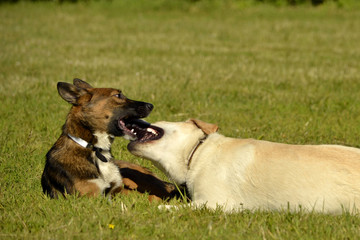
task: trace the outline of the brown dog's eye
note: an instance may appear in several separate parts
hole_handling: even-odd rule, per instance
[[[124,99],[126,97],[120,93],[115,95],[114,96],[120,99]]]

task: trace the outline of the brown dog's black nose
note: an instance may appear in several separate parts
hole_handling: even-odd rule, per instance
[[[148,104],[147,102],[146,107],[150,113],[152,111],[154,107],[153,104],[149,103]]]
[[[138,106],[136,108],[136,112],[138,116],[136,117],[142,118],[147,117],[153,109],[155,107],[152,104],[144,102],[135,102]]]

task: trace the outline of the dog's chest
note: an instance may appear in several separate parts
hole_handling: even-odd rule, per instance
[[[122,178],[119,171],[118,167],[111,162],[102,162],[101,160],[97,159],[97,164],[100,174],[100,178],[103,179],[104,182],[109,185],[108,187],[112,186],[115,187],[119,187],[122,183]]]
[[[122,184],[122,178],[118,167],[110,161],[112,157],[110,152],[111,142],[111,138],[108,134],[102,133],[95,133],[94,135],[97,137],[98,141],[94,146],[102,149],[101,154],[107,159],[107,163],[98,158],[95,152],[92,153],[92,157],[96,161],[94,162],[97,166],[100,174],[99,178],[92,180],[94,182],[98,185],[102,192],[107,189],[111,188],[110,192],[114,189],[119,188]]]

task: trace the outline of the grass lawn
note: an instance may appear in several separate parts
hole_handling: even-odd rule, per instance
[[[182,121],[192,117],[219,124],[221,134],[233,137],[253,138],[295,144],[339,144],[360,147],[360,10],[340,9],[330,5],[314,8],[306,6],[293,8],[277,8],[264,5],[215,9],[215,6],[205,6],[200,3],[169,2],[157,0],[152,3],[148,1],[133,1],[79,4],[27,3],[0,5],[0,239],[360,239],[360,217],[346,213],[336,216],[302,212],[245,212],[228,214],[217,211],[183,209],[171,212],[158,210],[158,203],[149,203],[146,196],[133,195],[116,197],[111,203],[102,197],[50,200],[42,194],[40,179],[45,161],[45,155],[57,138],[70,106],[57,95],[56,85],[58,81],[70,82],[76,77],[84,79],[94,86],[121,88],[127,97],[153,103],[156,107],[147,120]],[[113,147],[114,157],[145,165],[165,179],[164,175],[147,161],[133,156],[126,151],[127,140],[117,139]],[[121,203],[125,204],[127,211],[122,211]]]

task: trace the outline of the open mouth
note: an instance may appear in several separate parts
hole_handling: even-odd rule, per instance
[[[123,131],[124,135],[125,138],[131,141],[144,142],[155,140],[156,140],[162,137],[164,133],[163,129],[160,128],[152,125],[149,123],[143,120],[139,119],[120,119],[118,122],[119,128]]]

